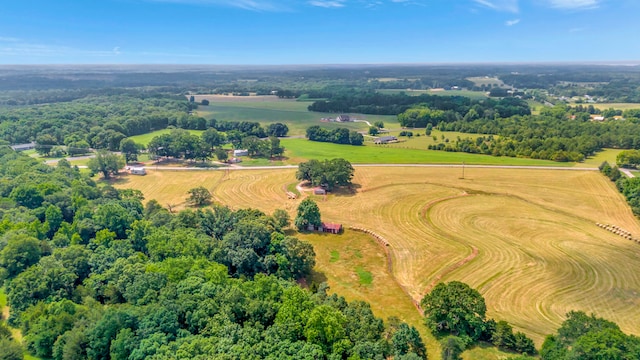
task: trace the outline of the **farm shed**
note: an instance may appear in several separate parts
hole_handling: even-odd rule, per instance
[[[326,190],[320,187],[315,187],[313,191],[314,195],[326,195]]]
[[[233,150],[233,156],[235,157],[244,156],[248,156],[249,153],[248,150],[244,149]]]
[[[387,143],[398,141],[397,137],[395,136],[384,136],[376,139],[375,139],[374,143],[377,144],[389,144]]]
[[[135,175],[146,175],[146,171],[144,167],[131,167],[130,170],[130,174]]]
[[[322,223],[321,230],[322,231],[327,233],[338,234],[342,232],[343,228],[341,224],[333,223]]]
[[[336,119],[337,122],[348,122],[352,121],[349,115],[344,114],[340,114]]]
[[[36,144],[33,142],[29,143],[23,144],[10,145],[13,150],[17,152],[22,151],[34,149]]]

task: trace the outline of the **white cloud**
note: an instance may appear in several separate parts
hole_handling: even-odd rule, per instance
[[[505,23],[506,26],[513,26],[519,23],[520,23],[521,20],[519,19],[514,19],[512,20],[507,20]]]
[[[488,8],[498,11],[517,13],[519,12],[518,0],[472,0],[476,3]]]
[[[0,36],[0,42],[19,42],[20,40],[20,39],[12,37],[8,37]]]
[[[232,7],[256,11],[287,11],[292,8],[286,3],[292,3],[292,1],[262,0],[146,0],[144,1],[182,4],[195,5],[204,5]]]
[[[552,7],[562,9],[591,9],[599,7],[600,0],[546,0]]]
[[[344,1],[340,0],[313,0],[308,2],[310,5],[318,7],[329,8],[340,8],[345,6]]]
[[[114,47],[112,51],[114,55],[119,55],[121,54],[120,47],[116,47],[118,46]]]

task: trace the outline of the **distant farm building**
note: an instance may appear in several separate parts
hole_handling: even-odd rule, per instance
[[[30,143],[22,144],[11,145],[11,148],[15,151],[19,152],[20,151],[24,151],[34,149],[36,144],[33,142]]]
[[[312,231],[316,231],[328,233],[337,234],[341,233],[343,231],[343,227],[341,224],[333,223],[320,223],[322,224],[318,227],[312,226],[314,225],[309,225],[306,230]]]
[[[249,154],[248,150],[244,149],[233,150],[233,156],[235,157],[244,156],[248,156]]]
[[[337,122],[348,122],[352,121],[352,120],[349,115],[341,114],[336,119]]]
[[[320,187],[317,187],[313,189],[314,196],[315,195],[326,195],[326,190]]]
[[[342,232],[343,228],[341,224],[333,223],[322,223],[321,230],[323,232],[335,234],[340,234],[338,233]]]
[[[232,158],[228,161],[231,163],[239,163],[243,161],[239,158],[235,157]]]
[[[393,136],[381,136],[383,137],[379,137],[376,139],[374,141],[375,144],[387,144],[392,142],[396,142],[398,141],[397,137]]]
[[[130,174],[135,175],[146,175],[146,171],[144,167],[131,167],[130,170]]]

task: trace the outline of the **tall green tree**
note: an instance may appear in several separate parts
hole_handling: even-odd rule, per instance
[[[119,149],[121,153],[125,156],[125,160],[127,163],[133,161],[138,161],[138,156],[143,147],[141,144],[138,144],[130,138],[126,138],[121,140]]]
[[[120,170],[124,167],[125,163],[124,159],[119,155],[104,151],[100,151],[96,153],[95,157],[89,160],[88,165],[92,172],[97,173],[101,173],[105,179],[109,179],[113,175],[117,175]]]
[[[486,328],[485,324],[486,308],[484,299],[478,291],[461,282],[455,281],[448,283],[440,283],[428,294],[422,299],[421,304],[425,314],[427,327],[436,335],[444,335],[451,334],[474,341],[478,340]]]
[[[311,226],[317,227],[321,225],[321,217],[319,208],[315,202],[311,199],[307,198],[300,203],[297,210],[297,215],[294,221],[296,228],[301,231],[306,230],[310,224]]]

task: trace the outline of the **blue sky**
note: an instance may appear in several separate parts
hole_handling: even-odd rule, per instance
[[[0,64],[344,64],[470,62],[626,61],[640,60],[640,22],[636,20],[640,10],[639,0],[54,0],[3,1],[0,7]]]

